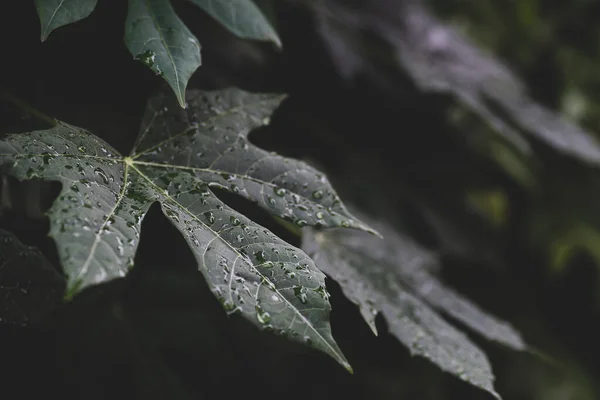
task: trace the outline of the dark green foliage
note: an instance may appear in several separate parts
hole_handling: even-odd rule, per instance
[[[595,341],[600,332],[597,292],[600,234],[597,188],[600,149],[596,136],[595,52],[597,1],[563,3],[527,0],[502,7],[486,0],[470,6],[457,1],[327,0],[136,0],[117,2],[35,0],[44,43],[37,45],[32,7],[15,7],[11,18],[25,23],[7,30],[6,54],[31,48],[6,66],[0,85],[0,150],[2,177],[0,226],[42,251],[22,245],[16,237],[3,230],[0,269],[2,354],[16,381],[43,380],[46,391],[66,398],[237,398],[251,389],[271,398],[413,398],[437,400],[490,398],[594,399],[600,391],[592,378],[600,357]],[[349,375],[330,358],[350,369],[350,363],[357,374]],[[50,373],[27,372],[30,364]],[[341,201],[357,205],[351,215]],[[128,53],[144,64],[125,62]]]

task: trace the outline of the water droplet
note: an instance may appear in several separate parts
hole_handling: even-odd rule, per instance
[[[275,189],[274,187],[274,192],[277,196],[282,197],[286,194],[286,190],[285,189],[276,187]]]
[[[108,184],[109,182],[108,176],[106,174],[101,168],[96,168],[94,171],[94,173],[100,177],[104,184]]]
[[[321,190],[317,190],[312,193],[313,198],[318,199],[324,198],[323,197],[323,192]]]
[[[292,271],[286,269],[285,271],[286,277],[287,275],[290,279],[294,279],[296,277],[296,273]]]
[[[316,216],[318,219],[322,219],[324,218],[324,214],[322,212],[318,212],[317,211]]]
[[[155,52],[154,52],[150,50],[147,50],[142,53],[138,54],[135,58],[136,60],[140,61],[146,65],[151,68],[153,67],[155,62],[156,56]]]
[[[215,222],[215,218],[213,213],[211,212],[206,212],[204,213],[203,214],[205,218],[206,218],[209,223],[209,224],[213,224]]]
[[[302,227],[306,226],[308,224],[307,221],[303,220],[299,219],[301,220],[297,220],[296,223],[297,226]]]
[[[304,304],[306,304],[308,300],[306,293],[306,288],[304,287],[298,286],[294,286],[293,288],[295,296]]]
[[[255,306],[258,321],[263,324],[266,324],[270,322],[271,318],[270,314],[262,309],[259,305]]]
[[[230,216],[230,221],[233,226],[237,226],[240,225],[241,222],[240,221],[237,217],[233,216]]]
[[[264,263],[267,261],[265,252],[261,250],[256,252],[255,251],[254,255],[258,262],[263,263]]]
[[[229,312],[233,310],[234,308],[235,307],[233,303],[229,301],[224,301],[222,304],[225,310]]]
[[[78,147],[78,150],[83,153],[85,153],[87,150],[85,146],[82,145]]]
[[[328,300],[330,298],[330,294],[329,293],[326,289],[324,285],[320,285],[318,288],[314,289],[313,290],[320,295],[324,300]]]

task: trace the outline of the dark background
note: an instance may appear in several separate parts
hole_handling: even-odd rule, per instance
[[[552,363],[529,353],[519,354],[470,336],[488,353],[497,376],[496,389],[507,399],[600,399],[600,348],[597,343],[600,332],[596,295],[598,279],[597,262],[587,251],[575,252],[558,274],[549,272],[551,263],[543,247],[530,245],[524,224],[533,209],[540,208],[497,165],[471,150],[459,133],[464,127],[449,124],[446,111],[454,105],[451,98],[420,93],[400,69],[386,85],[377,84],[378,65],[348,80],[340,75],[308,9],[293,1],[276,2],[277,25],[284,47],[281,53],[269,45],[238,40],[199,10],[181,1],[173,1],[179,14],[202,43],[203,64],[187,88],[213,88],[236,85],[249,90],[286,92],[290,95],[269,126],[250,137],[260,147],[310,161],[327,172],[342,198],[394,223],[403,223],[426,246],[444,251],[443,278],[490,312],[512,322],[532,345],[558,362]],[[379,337],[373,336],[354,305],[347,301],[335,282],[327,280],[333,308],[331,317],[334,336],[356,371],[352,376],[321,353],[261,332],[241,319],[227,317],[195,270],[193,257],[179,234],[154,206],[145,220],[135,268],[128,278],[86,290],[69,305],[59,308],[46,324],[27,327],[0,325],[0,391],[9,398],[47,396],[94,399],[117,398],[229,398],[259,396],[268,398],[481,399],[492,397],[456,379],[421,358],[412,358],[398,341],[386,333],[385,321],[378,318]],[[92,131],[124,154],[132,147],[147,98],[165,86],[161,79],[132,57],[122,42],[127,2],[100,1],[94,14],[80,22],[55,30],[44,44],[39,41],[39,21],[32,1],[9,0],[0,5],[0,89],[48,115]],[[596,16],[600,16],[600,2],[521,2],[537,5],[532,14],[525,6],[455,0],[433,4],[441,16],[469,24],[467,30],[479,43],[495,51],[523,77],[537,101],[562,111],[564,96],[574,87],[585,92],[589,111],[578,120],[593,131],[599,123],[593,67],[600,67]],[[15,233],[25,243],[37,246],[58,266],[54,244],[46,236],[48,225],[38,208],[48,207],[58,189],[50,183],[21,184],[10,180],[12,207],[2,210],[0,226]],[[511,202],[503,229],[497,229],[459,202],[461,193],[470,188],[502,187]],[[581,178],[582,166],[539,145],[544,163],[552,166],[542,183],[576,199],[586,195],[589,183]],[[0,107],[0,132],[23,131],[39,123],[5,100]],[[230,204],[298,246],[299,242],[252,205],[237,198],[223,195]],[[424,214],[431,207],[461,234],[447,237]],[[396,1],[348,1],[357,9],[396,7]],[[561,203],[562,212],[574,212],[569,203]],[[563,183],[575,181],[575,191]],[[371,45],[384,47],[374,37]]]

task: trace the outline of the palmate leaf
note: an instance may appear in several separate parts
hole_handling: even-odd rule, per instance
[[[64,279],[43,256],[37,249],[23,244],[10,232],[0,229],[0,323],[5,323],[23,326],[39,322],[46,318],[61,301],[65,283]]]
[[[72,295],[85,287],[125,275],[132,266],[139,238],[142,219],[154,201],[160,202],[163,212],[185,237],[210,288],[228,311],[239,313],[261,327],[309,344],[327,353],[348,368],[347,362],[331,336],[328,315],[330,308],[323,275],[306,254],[222,203],[210,189],[215,187],[245,196],[273,214],[302,226],[307,225],[369,229],[350,215],[324,176],[306,164],[263,151],[248,142],[247,136],[250,130],[267,122],[270,115],[283,99],[281,95],[251,94],[234,88],[213,92],[193,92],[188,99],[189,109],[184,111],[168,96],[161,95],[150,100],[138,140],[130,156],[124,157],[93,134],[61,122],[51,129],[10,135],[0,143],[0,164],[4,171],[21,179],[39,178],[62,182],[62,191],[48,212],[51,224],[50,236],[55,240],[63,268],[68,277],[68,294]]]
[[[267,41],[271,41],[280,47],[281,43],[277,34],[265,16],[252,0],[231,0],[227,1],[215,0],[188,0],[204,10],[215,19],[234,34],[242,38]]]
[[[81,20],[87,17],[92,13],[96,6],[98,0],[35,0],[35,4],[41,24],[41,41],[45,41],[50,33],[55,29]]]
[[[524,350],[526,346],[519,334],[508,324],[488,315],[471,302],[447,287],[434,276],[431,271],[438,261],[435,255],[425,250],[409,239],[397,233],[387,225],[371,221],[372,225],[384,236],[384,240],[355,231],[334,229],[322,232],[307,227],[303,233],[303,249],[313,257],[319,268],[339,283],[347,297],[359,306],[362,316],[376,334],[375,317],[379,311],[385,316],[391,331],[412,353],[428,358],[442,369],[497,396],[493,387],[493,375],[488,361],[484,353],[468,340],[466,336],[448,323],[433,310],[438,309],[461,322],[483,336],[517,350]]]
[[[162,76],[173,89],[181,106],[185,108],[185,91],[189,78],[201,64],[200,45],[198,41],[176,14],[169,0],[129,0],[128,7],[128,12],[125,24],[125,32],[124,41],[132,55],[150,68],[157,74]]]

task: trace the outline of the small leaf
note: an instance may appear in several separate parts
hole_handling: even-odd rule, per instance
[[[0,229],[0,296],[1,300],[0,315],[0,322],[24,326],[41,321],[49,315],[60,302],[64,288],[64,279],[43,256],[37,249],[22,244],[15,236],[8,232]]]
[[[129,0],[129,7],[125,27],[125,35],[124,40],[133,57],[149,67],[157,74],[162,76],[173,89],[181,106],[185,108],[185,89],[191,76],[201,64],[200,45],[197,39],[188,29],[179,18],[172,7],[169,0]]]
[[[311,229],[304,229],[302,247],[315,261],[320,268],[339,283],[347,297],[358,306],[365,320],[375,333],[375,316],[379,311],[386,317],[391,331],[412,353],[426,357],[443,369],[495,395],[491,368],[483,352],[470,342],[467,337],[442,319],[432,308],[436,308],[450,315],[490,340],[494,340],[514,349],[523,350],[526,346],[518,333],[508,324],[488,315],[472,303],[441,283],[431,272],[438,262],[437,257],[419,246],[411,240],[396,233],[388,226],[381,223],[371,222],[384,237],[384,241],[358,231],[344,230],[332,230],[317,232]]]
[[[188,0],[192,3],[201,8],[233,33],[241,38],[268,41],[275,43],[279,47],[281,47],[281,43],[277,34],[265,16],[252,0],[231,0],[227,1],[215,0]]]
[[[282,99],[282,95],[246,93],[236,88],[212,92],[191,92],[189,99],[190,109],[182,110],[171,96],[162,95],[150,100],[140,135],[130,157],[124,157],[90,132],[60,122],[52,129],[10,135],[0,143],[0,167],[20,179],[38,178],[59,181],[63,185],[61,193],[50,209],[51,235],[56,242],[61,261],[68,278],[69,296],[88,286],[124,276],[133,264],[143,218],[152,203],[160,202],[164,213],[186,239],[210,288],[229,313],[239,313],[260,327],[312,346],[328,354],[350,370],[349,365],[331,335],[328,317],[330,308],[323,275],[306,254],[227,206],[213,193],[212,188],[227,190],[250,199],[276,216],[284,215],[297,225],[344,226],[370,230],[348,213],[324,175],[304,163],[261,150],[248,142],[247,136],[251,129],[265,124]]]
[[[41,41],[45,41],[51,32],[55,29],[81,20],[89,16],[96,7],[97,0],[35,0],[35,4],[41,24]]]

